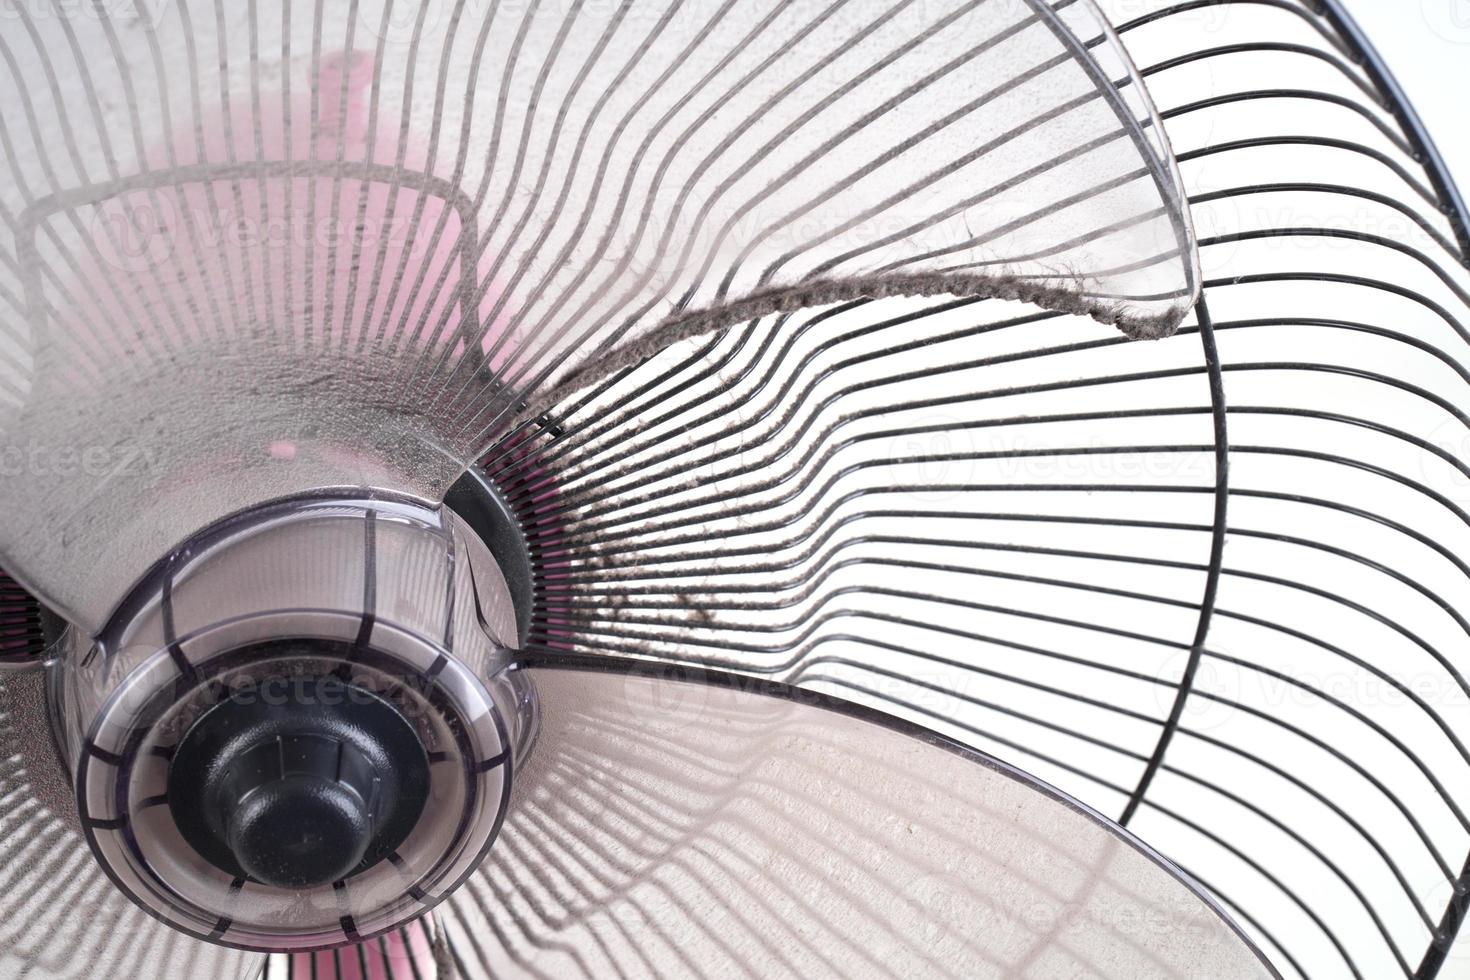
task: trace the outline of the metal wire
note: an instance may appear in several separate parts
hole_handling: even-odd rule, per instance
[[[1470,218],[1438,155],[1388,72],[1338,5],[1297,0],[1158,0],[1147,13],[1114,21],[1160,111],[1190,192],[1207,283],[1193,321],[1167,342],[1136,345],[1075,317],[999,300],[861,300],[772,315],[675,344],[525,419],[482,463],[518,512],[537,574],[532,654],[606,653],[715,665],[827,690],[918,721],[1020,765],[1118,818],[1212,889],[1290,976],[1445,976],[1470,895],[1470,682],[1466,682],[1470,532],[1470,355]],[[275,308],[268,274],[259,298],[223,266],[224,298],[202,290],[210,315],[193,316],[165,292],[154,344],[220,321],[219,305]],[[127,308],[143,305],[127,276],[101,291],[72,265],[39,273],[46,290],[80,289],[108,332],[129,334]],[[8,578],[0,577],[0,663],[39,654],[39,610]],[[450,262],[432,282],[388,274],[383,308],[401,331],[420,306],[449,320]],[[484,405],[464,394],[469,372],[427,392],[467,434],[492,430],[514,402],[503,384]],[[536,310],[538,333],[617,328],[572,301],[581,278]],[[517,353],[511,380],[546,378],[569,350],[549,344]],[[343,310],[356,310],[358,282],[385,278],[386,252],[352,265]],[[509,221],[509,194],[488,222],[522,238],[532,209]],[[476,269],[467,300],[488,301],[495,270]],[[341,972],[341,952],[308,958],[311,974]],[[1063,256],[1076,242],[1057,242],[1019,259]],[[501,150],[501,105],[486,155]],[[5,288],[0,302],[20,310],[22,294]],[[522,179],[524,138],[507,186]]]
[[[867,702],[953,735],[1035,772],[1124,822],[1210,887],[1271,954],[1284,976],[1436,977],[1446,968],[1470,892],[1470,755],[1462,735],[1470,721],[1470,624],[1460,611],[1470,584],[1470,418],[1463,408],[1470,379],[1470,221],[1439,158],[1388,73],[1336,5],[1277,0],[1163,3],[1117,27],[1159,107],[1189,188],[1207,281],[1194,321],[1168,342],[1134,345],[1068,317],[996,301],[862,301],[762,319],[671,348],[574,396],[516,432],[485,460],[536,549],[535,651],[643,655],[755,672]]]
[[[0,569],[0,669],[10,666],[23,667],[36,663],[44,652],[45,643],[42,626],[40,605],[31,595]]]

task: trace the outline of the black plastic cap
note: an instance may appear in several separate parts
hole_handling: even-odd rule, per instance
[[[414,729],[395,707],[379,696],[334,677],[281,678],[236,691],[200,716],[180,742],[169,769],[168,802],[182,836],[205,858],[228,874],[281,889],[302,890],[334,883],[372,867],[398,847],[414,828],[428,799],[428,757]]]

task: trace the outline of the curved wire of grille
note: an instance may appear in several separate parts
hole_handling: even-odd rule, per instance
[[[762,320],[673,347],[527,424],[486,461],[516,503],[536,543],[540,602],[532,637],[538,651],[605,651],[732,666],[878,704],[1013,761],[1120,819],[1215,891],[1290,976],[1436,977],[1450,956],[1465,901],[1470,830],[1470,696],[1464,674],[1470,627],[1460,610],[1470,579],[1470,422],[1464,222],[1403,116],[1331,10],[1286,0],[1160,3],[1119,27],[1163,115],[1191,193],[1207,282],[1197,321],[1168,342],[1131,344],[1075,319],[1004,302],[856,302]]]
[[[451,963],[435,918],[431,915],[371,940],[353,945],[319,952],[264,957],[259,980],[433,980],[455,976],[449,970]]]
[[[0,73],[11,94],[0,158],[0,419],[7,445],[54,456],[101,431],[129,431],[149,464],[112,465],[106,495],[75,465],[0,472],[17,514],[0,528],[6,561],[69,618],[95,629],[143,568],[155,540],[181,540],[198,527],[270,497],[362,481],[364,457],[387,472],[372,479],[436,500],[527,399],[558,380],[613,364],[637,338],[729,324],[749,310],[788,310],[815,299],[888,292],[1023,296],[1054,309],[1083,310],[1145,336],[1172,329],[1198,290],[1173,162],[1149,136],[1155,119],[1138,86],[1104,84],[1133,75],[1090,0],[832,2],[475,4],[443,2],[402,6],[372,4],[163,5],[150,16],[53,16],[44,4],[17,7],[14,31],[0,35]],[[70,498],[90,501],[62,526],[41,512]],[[273,469],[263,445],[301,462]],[[185,501],[165,500],[159,487],[188,484]],[[354,379],[324,395],[320,378]],[[198,458],[232,461],[198,472]]]
[[[35,662],[43,653],[44,645],[40,603],[6,573],[0,569],[0,668],[9,665],[23,666]]]

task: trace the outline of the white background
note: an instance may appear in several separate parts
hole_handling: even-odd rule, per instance
[[[1416,108],[1455,176],[1463,194],[1470,181],[1470,0],[1342,0],[1374,44]]]

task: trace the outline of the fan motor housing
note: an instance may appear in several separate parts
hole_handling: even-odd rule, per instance
[[[461,883],[479,863],[500,830],[515,762],[527,751],[536,731],[535,693],[511,661],[518,639],[515,603],[498,564],[481,538],[453,511],[406,498],[358,493],[279,502],[223,521],[158,563],[95,639],[74,638],[53,671],[52,700],[59,744],[72,767],[83,829],[98,860],[120,888],[143,907],[186,933],[227,945],[274,951],[318,949],[359,941],[418,918]]]

